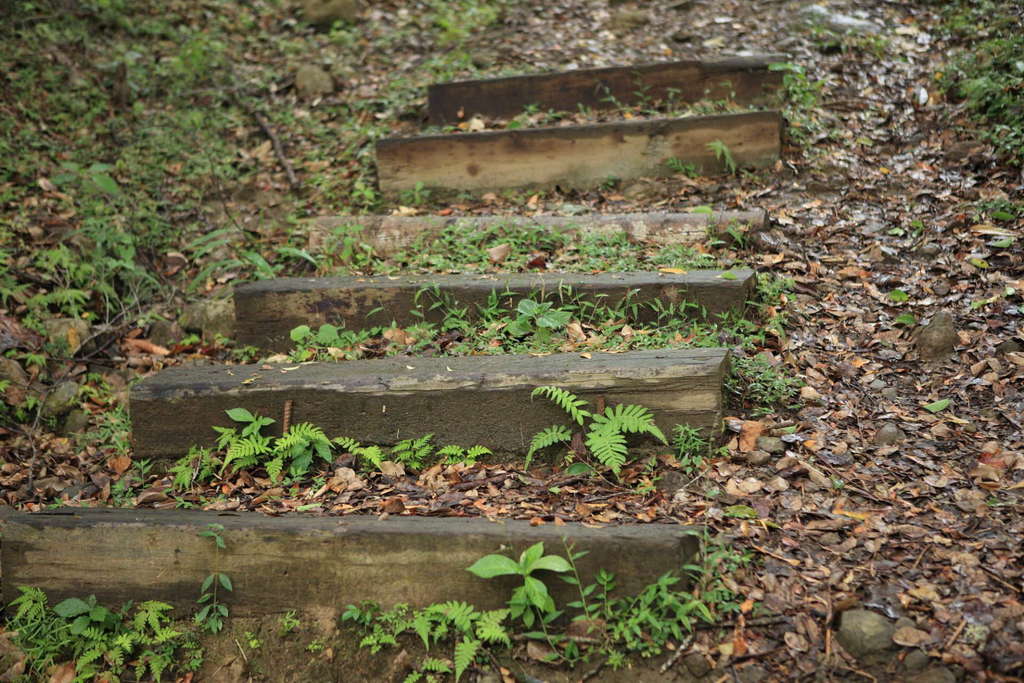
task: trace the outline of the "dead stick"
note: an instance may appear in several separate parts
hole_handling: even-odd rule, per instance
[[[283,148],[279,139],[265,118],[258,112],[254,110],[250,110],[251,114],[260,127],[271,141],[276,156],[284,168],[292,189],[296,190],[300,187],[299,182],[295,174],[291,163],[285,155]]]

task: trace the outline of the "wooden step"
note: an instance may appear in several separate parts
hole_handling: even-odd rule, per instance
[[[678,103],[691,103],[703,100],[727,100],[743,105],[763,104],[777,93],[782,84],[782,72],[768,70],[770,64],[785,61],[784,55],[760,55],[708,61],[690,60],[620,67],[592,68],[569,71],[433,84],[428,89],[429,122],[437,125],[452,124],[476,114],[494,118],[510,118],[522,113],[527,106],[536,105],[540,111],[576,111],[581,106],[596,110],[606,110],[660,100]]]
[[[387,195],[420,187],[452,191],[467,190],[474,191],[510,188],[593,188],[613,178],[622,180],[673,173],[665,164],[671,159],[694,165],[702,173],[726,172],[726,165],[707,145],[717,141],[726,144],[737,167],[768,168],[780,158],[782,117],[777,110],[710,116],[604,123],[588,125],[384,139],[376,144],[379,187]]]
[[[376,255],[384,256],[440,234],[448,227],[463,228],[467,231],[477,231],[499,226],[520,227],[539,227],[565,234],[568,239],[579,239],[582,235],[626,233],[631,239],[656,245],[689,244],[703,242],[710,236],[729,240],[729,230],[743,235],[767,228],[767,213],[761,209],[745,211],[724,211],[680,213],[592,214],[572,217],[543,215],[529,216],[479,216],[449,217],[429,215],[419,216],[327,216],[307,220],[306,225],[310,253],[321,253],[330,243],[331,236],[343,232],[354,237],[361,243],[371,247]]]
[[[292,423],[311,422],[323,428],[330,437],[348,436],[363,442],[392,444],[400,440],[434,432],[436,444],[482,445],[502,453],[525,453],[532,436],[545,427],[567,420],[561,410],[546,400],[531,400],[530,392],[539,385],[556,385],[591,399],[602,397],[609,403],[641,404],[650,409],[666,435],[677,423],[717,431],[721,418],[723,382],[728,365],[727,349],[664,349],[623,353],[555,354],[546,356],[512,355],[457,357],[402,357],[333,363],[184,367],[169,368],[143,380],[131,390],[130,401],[135,458],[179,458],[193,445],[211,446],[214,442],[213,426],[230,426],[224,410],[239,407],[276,419],[275,428],[279,428],[287,407]]]
[[[359,517],[267,516],[255,513],[67,508],[32,514],[0,509],[2,596],[5,605],[18,596],[17,586],[28,585],[44,589],[52,606],[65,598],[95,595],[100,603],[113,608],[130,601],[160,600],[184,611],[183,618],[195,611],[201,581],[214,570],[230,577],[234,591],[220,594],[232,617],[258,616],[296,610],[310,610],[335,616],[348,605],[371,599],[389,607],[401,601],[419,607],[450,600],[470,601],[479,609],[503,608],[514,583],[511,579],[483,580],[466,571],[480,556],[500,552],[517,554],[536,542],[544,542],[546,554],[564,554],[563,539],[588,555],[578,563],[586,586],[599,568],[614,573],[622,595],[633,594],[662,575],[692,562],[700,548],[694,529],[676,525],[656,524],[594,528],[575,523],[535,526],[525,521],[493,522],[469,518]],[[225,548],[218,553],[211,539],[198,536],[211,524],[222,525]],[[559,605],[576,597],[562,581],[550,580],[548,584]]]
[[[695,304],[691,313],[696,317],[742,309],[752,294],[756,278],[750,269],[735,270],[724,278],[721,270],[692,271],[679,274],[640,272],[590,274],[545,272],[487,275],[444,275],[312,278],[285,278],[244,283],[235,288],[235,339],[241,344],[285,353],[295,347],[288,334],[302,323],[315,327],[326,322],[355,330],[394,323],[402,328],[421,321],[440,322],[445,314],[440,308],[431,309],[431,305],[445,300],[465,309],[472,320],[495,292],[500,296],[503,308],[512,312],[520,299],[530,297],[564,304],[579,300],[614,307],[625,301],[639,305],[635,321],[643,323],[657,320],[656,304],[662,308],[685,303]]]

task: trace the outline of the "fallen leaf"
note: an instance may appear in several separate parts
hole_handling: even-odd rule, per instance
[[[171,353],[168,349],[144,339],[133,339],[125,338],[124,345],[130,349],[138,352],[161,356],[166,356]]]
[[[132,461],[130,457],[126,455],[122,455],[118,456],[114,456],[108,459],[107,464],[118,476],[122,475],[131,467]]]
[[[907,647],[919,647],[930,643],[934,640],[928,632],[908,626],[904,626],[896,630],[892,637],[893,642],[899,645]]]
[[[750,452],[756,449],[756,444],[757,440],[762,434],[764,427],[764,423],[760,421],[743,421],[738,439],[739,452]]]
[[[493,263],[501,263],[508,257],[511,252],[511,245],[507,243],[503,243],[487,249],[489,260]]]

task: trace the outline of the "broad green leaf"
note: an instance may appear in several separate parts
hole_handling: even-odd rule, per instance
[[[757,512],[751,507],[746,505],[733,505],[725,508],[723,512],[725,516],[743,519],[756,519],[758,516]]]
[[[535,577],[527,576],[524,580],[525,595],[528,601],[535,607],[544,611],[550,611],[551,601],[546,585],[541,581]]]
[[[525,573],[529,573],[533,565],[539,558],[543,556],[544,550],[544,546],[543,542],[539,542],[524,550],[521,554],[519,561],[520,566]]]
[[[253,422],[256,418],[251,412],[243,408],[235,408],[224,411],[233,421],[240,422],[249,423]]]
[[[221,585],[225,590],[229,591],[233,591],[232,583],[230,579],[227,575],[223,573],[218,573],[219,581]]]
[[[556,311],[558,310],[544,313],[536,317],[536,322],[538,326],[553,329],[558,329],[563,327],[571,320],[571,313],[567,311]]]
[[[727,271],[722,273],[718,276],[722,279],[731,280],[737,280],[737,275],[731,271]]]
[[[504,575],[514,575],[520,573],[519,565],[513,560],[506,556],[496,554],[492,554],[483,557],[476,561],[471,567],[467,568],[468,571],[481,578],[487,579]]]
[[[565,469],[565,474],[569,476],[575,476],[588,475],[594,472],[591,466],[583,462],[574,462]]]
[[[318,344],[326,346],[332,345],[338,342],[338,327],[331,324],[324,324],[320,326],[315,339]]]
[[[997,248],[1007,248],[1011,247],[1014,243],[1014,239],[1009,237],[1003,239],[991,242],[990,246]]]
[[[951,401],[950,399],[942,399],[937,401],[930,403],[924,406],[923,405],[924,409],[932,413],[937,413],[945,409],[950,405]]]
[[[517,306],[517,312],[521,315],[527,316],[529,317],[535,315],[541,307],[539,303],[529,299],[521,299]]]
[[[983,259],[974,257],[969,259],[969,263],[976,267],[980,269],[987,269],[990,267],[987,261]]]
[[[90,612],[91,606],[84,601],[78,598],[69,598],[55,605],[53,609],[60,617],[69,618]]]
[[[311,328],[307,325],[301,325],[291,329],[290,336],[291,340],[295,342],[299,342],[306,338],[311,332]]]
[[[912,326],[916,325],[917,321],[914,315],[907,313],[903,313],[895,318],[894,323],[908,326]]]
[[[905,302],[909,300],[909,295],[904,291],[900,289],[896,289],[889,293],[889,299],[893,301],[898,303]]]
[[[104,192],[112,195],[120,193],[120,189],[116,181],[108,175],[103,173],[94,173],[91,178],[98,188]]]
[[[532,570],[545,570],[557,572],[568,572],[573,569],[566,559],[557,555],[548,555],[538,559],[531,567]]]

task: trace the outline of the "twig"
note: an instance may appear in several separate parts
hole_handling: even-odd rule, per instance
[[[695,631],[691,631],[686,640],[680,643],[671,657],[661,666],[659,671],[663,674],[673,667],[683,655],[691,649],[695,639]]]
[[[967,622],[967,618],[963,617],[960,623],[948,639],[944,642],[943,650],[948,650],[951,646],[956,640],[965,628]]]
[[[985,572],[990,574],[996,581],[1013,591],[1019,594],[1023,592],[1022,589],[1009,583],[994,569],[985,565],[981,565],[981,567]]]
[[[580,678],[580,683],[583,683],[597,675],[603,668],[607,660],[604,659],[593,669],[585,674]]]
[[[237,638],[234,641],[239,650],[242,655],[242,657],[246,664],[248,664],[248,659],[244,651]]]
[[[279,139],[275,133],[270,127],[266,119],[258,112],[253,109],[249,109],[250,113],[267,136],[271,140],[273,148],[278,159],[284,168],[290,185],[293,190],[299,189],[300,184],[295,174],[291,163],[285,155],[283,148]]]

